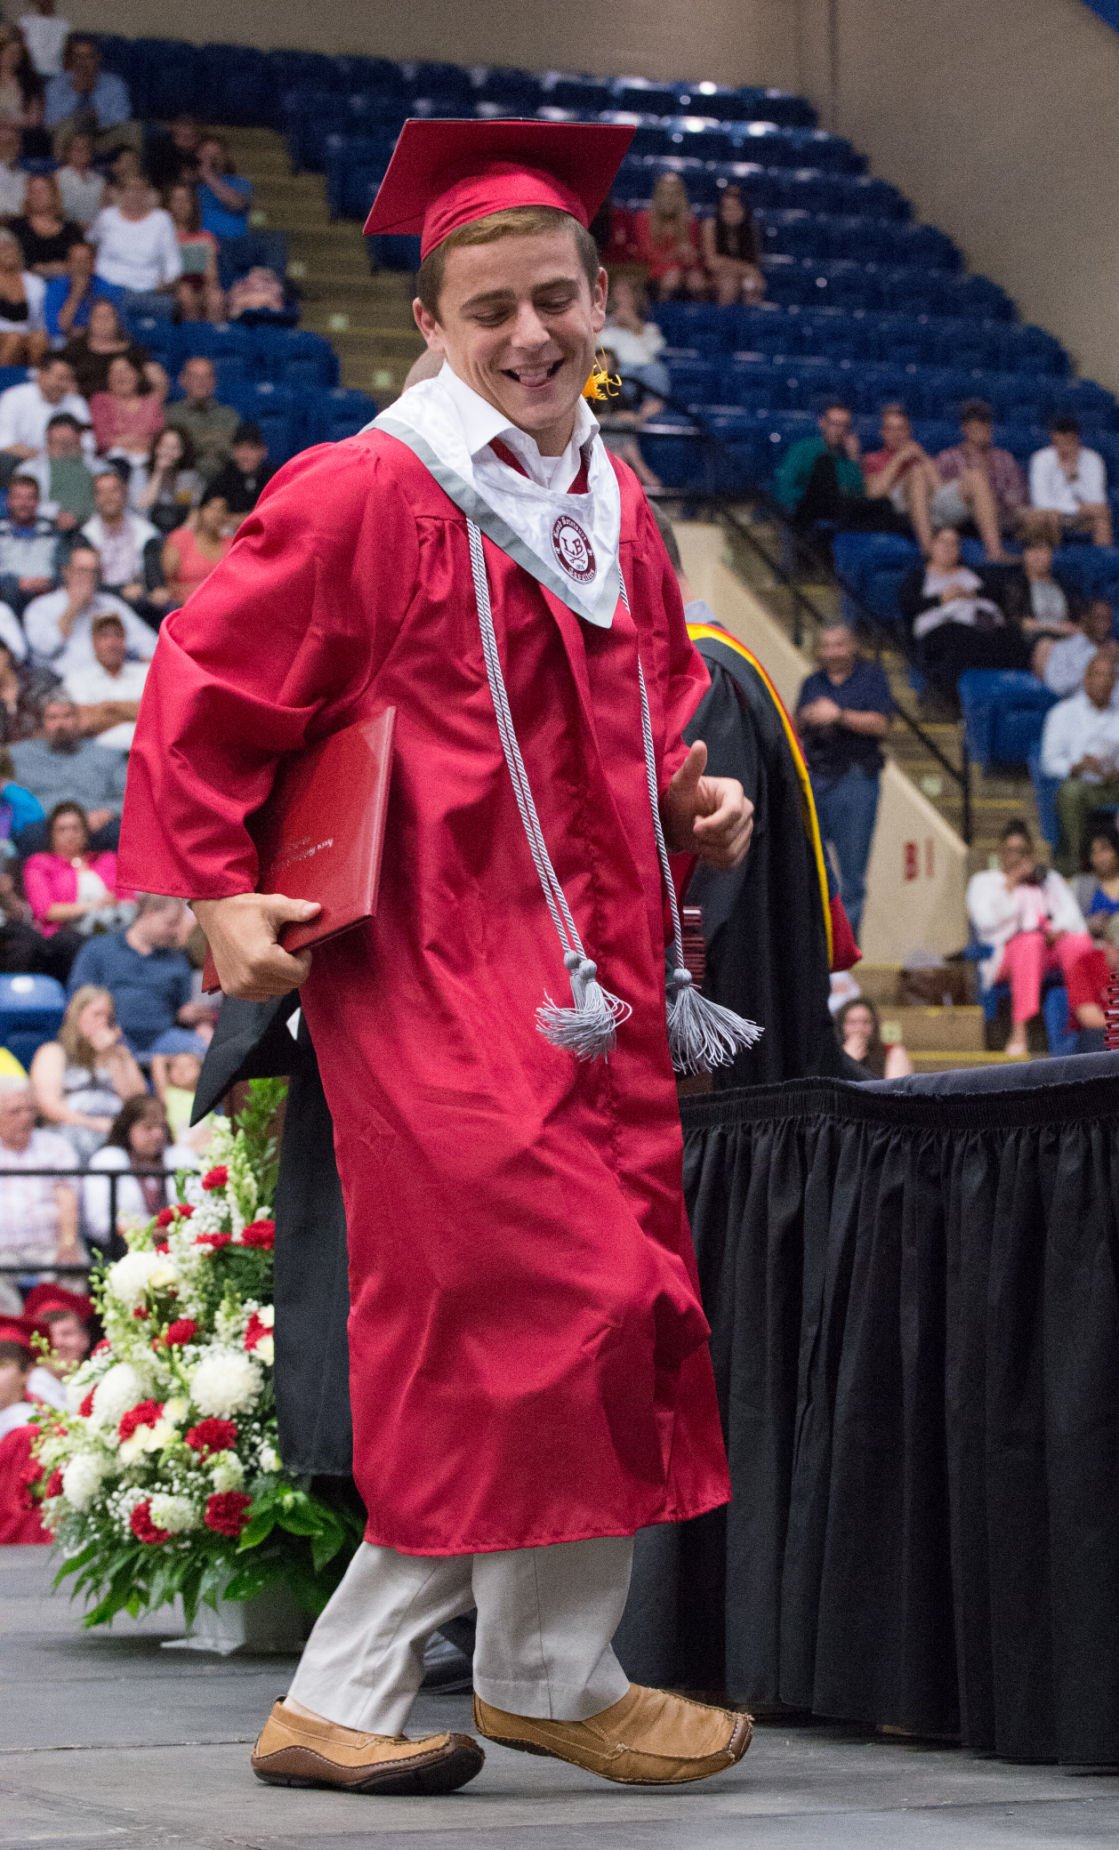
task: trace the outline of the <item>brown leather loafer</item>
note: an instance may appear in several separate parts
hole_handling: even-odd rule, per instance
[[[751,1741],[752,1717],[703,1704],[665,1692],[633,1685],[620,1701],[585,1721],[577,1722],[517,1716],[492,1707],[474,1695],[474,1719],[480,1735],[513,1749],[560,1758],[616,1783],[660,1785],[695,1782],[719,1773],[742,1759]]]
[[[253,1774],[265,1783],[295,1787],[330,1787],[363,1794],[428,1795],[449,1793],[473,1779],[484,1763],[484,1752],[468,1734],[443,1733],[415,1740],[360,1732],[321,1719],[288,1713],[282,1698],[276,1702],[251,1754]]]

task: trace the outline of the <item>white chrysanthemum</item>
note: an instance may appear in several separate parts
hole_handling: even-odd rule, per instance
[[[235,1491],[241,1489],[244,1479],[244,1470],[240,1459],[235,1452],[228,1451],[214,1455],[210,1467],[214,1489],[219,1492]]]
[[[180,1273],[178,1267],[165,1255],[156,1255],[157,1263],[150,1273],[149,1283],[151,1290],[161,1290],[180,1282]]]
[[[183,1533],[198,1527],[200,1518],[197,1506],[188,1498],[172,1494],[156,1493],[151,1497],[150,1514],[153,1525],[174,1534]]]
[[[107,1289],[110,1296],[127,1309],[134,1309],[140,1305],[147,1295],[153,1274],[164,1264],[162,1258],[153,1252],[143,1251],[131,1251],[111,1266],[107,1273]]]
[[[107,1462],[94,1452],[81,1452],[71,1459],[62,1470],[62,1493],[65,1500],[73,1509],[83,1513],[89,1509],[106,1477],[108,1470]]]
[[[261,1443],[258,1453],[259,1468],[268,1473],[278,1472],[282,1466],[282,1461],[278,1450],[271,1441],[266,1440]]]
[[[258,1397],[264,1384],[261,1370],[246,1354],[233,1350],[213,1350],[202,1359],[190,1374],[191,1399],[203,1415],[228,1418],[250,1407]]]
[[[163,1417],[153,1424],[140,1426],[120,1445],[120,1460],[125,1466],[130,1466],[143,1456],[161,1450],[177,1436],[174,1426]]]
[[[110,1369],[95,1390],[91,1423],[98,1428],[115,1428],[125,1412],[145,1398],[145,1382],[131,1363],[119,1362]]]

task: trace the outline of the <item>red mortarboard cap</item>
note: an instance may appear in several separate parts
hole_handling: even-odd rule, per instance
[[[27,1316],[42,1319],[53,1313],[63,1312],[74,1314],[82,1323],[89,1323],[93,1316],[93,1304],[89,1297],[53,1283],[44,1283],[32,1287],[25,1296],[24,1307]]]
[[[587,227],[606,197],[635,130],[631,126],[507,120],[408,119],[403,128],[364,227],[365,233],[420,234],[422,258],[459,227],[499,211],[519,206],[548,206],[564,211]]]
[[[9,1316],[0,1318],[0,1341],[20,1345],[30,1356],[34,1354],[32,1338],[36,1336],[48,1337],[48,1328],[29,1316]]]

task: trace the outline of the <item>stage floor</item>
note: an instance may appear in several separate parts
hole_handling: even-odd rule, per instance
[[[842,1850],[1069,1850],[1119,1843],[1119,1781],[979,1760],[957,1752],[875,1740],[850,1730],[761,1728],[744,1763],[728,1776],[677,1794],[612,1788],[561,1764],[492,1748],[480,1778],[458,1795],[433,1800],[383,1800],[264,1788],[248,1773],[247,1747],[289,1672],[288,1660],[162,1652],[157,1640],[173,1633],[167,1619],[117,1625],[109,1635],[84,1634],[66,1597],[49,1595],[49,1550],[0,1548],[0,1846],[8,1850],[385,1850],[467,1850],[471,1840],[488,1850]],[[419,1729],[469,1728],[468,1697],[423,1697],[414,1717]]]

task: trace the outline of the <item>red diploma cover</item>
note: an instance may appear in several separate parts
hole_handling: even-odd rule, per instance
[[[389,792],[395,708],[387,708],[374,718],[356,722],[292,757],[280,771],[271,796],[258,813],[252,830],[258,849],[258,891],[320,902],[322,910],[313,920],[285,925],[280,938],[289,953],[314,946],[374,916]],[[221,988],[215,966],[208,951],[203,972],[203,989],[209,994]]]

